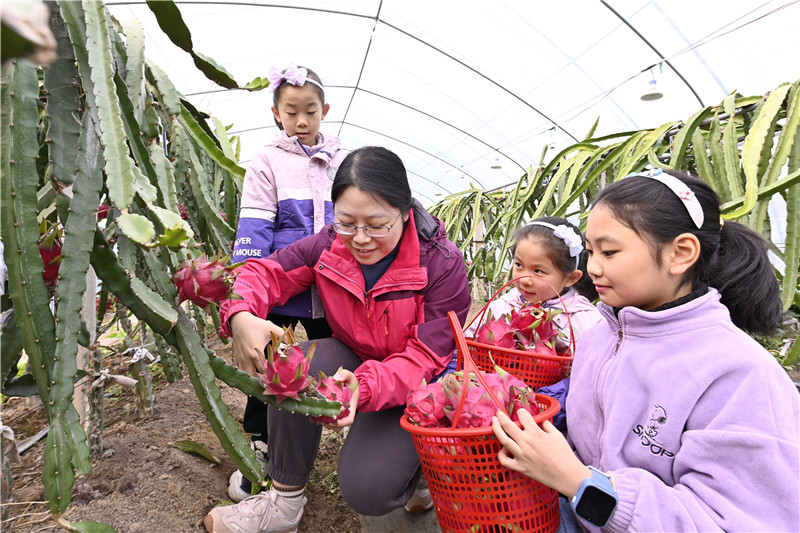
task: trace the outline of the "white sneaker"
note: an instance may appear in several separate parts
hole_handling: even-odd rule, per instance
[[[238,469],[231,474],[229,479],[228,494],[231,500],[238,503],[251,496],[252,484]],[[266,476],[268,469],[269,463],[267,443],[260,440],[251,440],[251,447],[255,452],[257,459],[261,465],[262,474]]]
[[[307,500],[304,496],[300,496],[301,501],[299,510],[295,516],[288,516],[277,500],[282,497],[273,489],[250,497],[237,504],[214,508],[206,516],[203,521],[209,533],[297,533],[299,524],[303,514],[303,509]]]
[[[405,506],[406,511],[411,514],[418,514],[426,512],[433,508],[433,501],[424,475],[422,475],[414,492]]]

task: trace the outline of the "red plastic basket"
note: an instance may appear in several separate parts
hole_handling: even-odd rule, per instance
[[[484,371],[493,372],[495,364],[521,379],[529,386],[536,388],[553,384],[569,376],[574,358],[575,348],[574,336],[570,318],[564,306],[570,328],[572,349],[560,355],[543,354],[532,351],[527,351],[501,347],[479,343],[473,338],[466,338],[466,347],[477,367]],[[482,321],[489,305],[504,288],[521,278],[515,278],[504,285],[499,289],[494,294],[473,321],[478,320],[478,325]],[[457,369],[463,368],[462,350],[459,346],[458,350]],[[459,330],[458,335],[464,336],[463,331]]]
[[[502,446],[494,435],[491,427],[463,429],[441,428],[425,428],[413,425],[402,416],[400,425],[411,433],[433,501],[438,521],[443,533],[482,532],[534,532],[541,533],[557,531],[560,523],[560,510],[557,492],[527,476],[503,467],[499,462],[498,454]],[[548,396],[537,394],[536,399],[543,411],[534,417],[537,424],[550,419],[561,409],[558,401]],[[450,318],[454,333],[462,331],[457,316],[451,311]],[[463,335],[456,334],[458,349],[465,348]],[[467,369],[475,369],[468,354],[465,361]],[[457,411],[456,420],[463,408],[463,400],[466,395],[462,395],[462,401]],[[476,373],[481,381],[480,371]]]

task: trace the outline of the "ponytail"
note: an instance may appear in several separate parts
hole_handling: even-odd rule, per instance
[[[780,288],[772,265],[769,260],[764,241],[760,235],[744,225],[734,222],[725,222],[720,231],[720,246],[718,252],[708,266],[706,274],[706,283],[720,291],[721,301],[729,310],[733,323],[738,327],[751,333],[765,335],[774,335],[782,319],[782,308],[780,298]]]

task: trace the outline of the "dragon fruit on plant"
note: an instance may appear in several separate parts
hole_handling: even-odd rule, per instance
[[[305,389],[311,383],[308,377],[309,365],[316,347],[316,343],[312,344],[307,356],[295,341],[292,328],[288,327],[284,334],[285,343],[281,343],[277,336],[273,333],[271,342],[267,347],[267,359],[265,367],[265,372],[262,383],[265,389],[265,394],[274,395],[279,402],[289,398],[301,400],[299,393]]]
[[[98,222],[107,218],[110,210],[110,206],[106,204],[100,204],[98,207],[97,213],[96,217]]]
[[[62,236],[63,231],[60,226],[54,225],[50,225],[47,220],[43,220],[40,229],[40,237],[38,247],[44,264],[43,279],[48,287],[54,286],[57,282],[59,269],[61,264]]]
[[[189,300],[205,309],[211,304],[216,304],[221,300],[229,297],[231,287],[235,276],[231,271],[236,266],[225,266],[228,260],[228,256],[220,258],[219,254],[210,262],[203,253],[197,260],[189,258],[185,259],[172,279],[179,291],[179,302]]]
[[[315,417],[309,417],[313,421],[324,424],[331,424],[335,423],[336,419],[347,417],[350,412],[349,404],[354,392],[356,385],[352,388],[346,386],[344,382],[336,379],[332,376],[328,377],[320,370],[316,387],[320,394],[329,400],[338,402],[342,404],[342,410],[337,417],[329,417],[325,416]]]

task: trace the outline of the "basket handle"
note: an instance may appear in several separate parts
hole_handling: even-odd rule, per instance
[[[481,371],[477,367],[471,357],[469,351],[460,322],[456,313],[452,310],[448,312],[448,316],[450,323],[456,342],[456,346],[459,352],[464,354],[464,358],[462,382],[461,396],[453,421],[452,429],[456,429],[457,423],[462,413],[466,398],[469,384],[469,377],[470,373],[474,373],[480,383],[491,399],[495,404],[504,414],[508,415],[507,410],[502,404],[486,382]]]
[[[498,294],[511,284],[521,279],[528,277],[536,277],[544,282],[553,289],[562,304],[563,309],[568,321],[570,336],[571,352],[574,358],[575,354],[576,346],[574,331],[571,321],[570,314],[567,309],[566,305],[560,294],[556,290],[546,279],[531,275],[526,275],[524,276],[520,276],[509,281],[499,288],[486,303],[482,309],[464,329],[468,329],[477,318],[478,322],[478,326],[480,326],[488,310],[490,303],[496,298]],[[477,326],[476,331],[479,329]]]

